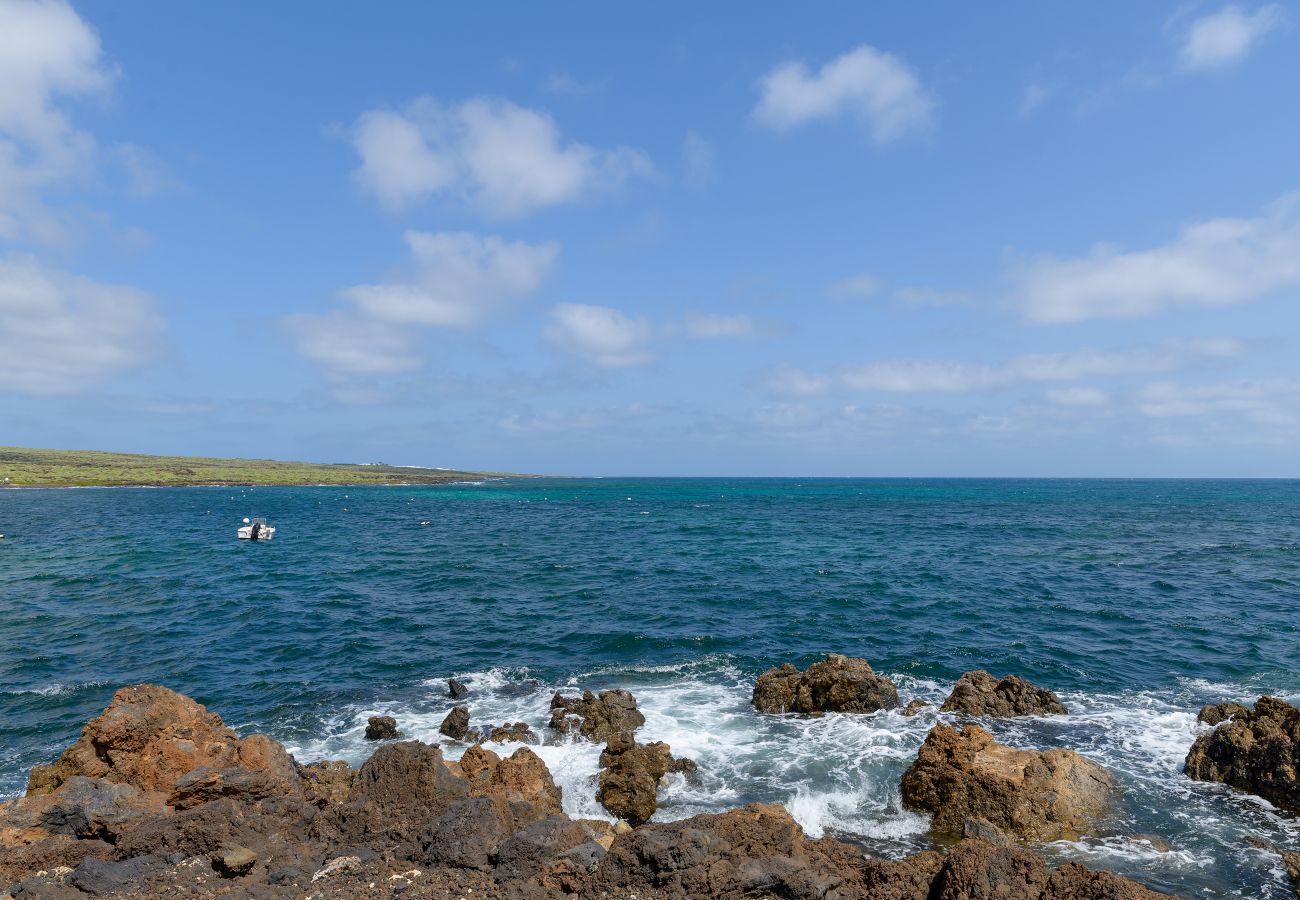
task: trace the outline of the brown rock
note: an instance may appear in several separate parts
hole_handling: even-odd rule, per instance
[[[902,716],[912,717],[919,713],[922,709],[929,708],[932,704],[922,699],[916,698],[909,702],[902,712]]]
[[[818,714],[826,712],[867,713],[898,707],[897,690],[891,681],[874,673],[867,661],[833,653],[801,672],[789,662],[758,677],[753,694],[753,704],[760,712],[771,713],[795,712],[805,714]]]
[[[1009,674],[1000,680],[983,670],[975,670],[962,675],[941,707],[941,711],[957,712],[973,716],[1007,717],[1067,714],[1068,710],[1053,691],[1037,687],[1027,680]]]
[[[49,835],[65,835],[83,839],[100,839],[114,843],[124,831],[147,816],[161,813],[165,810],[166,796],[158,792],[144,792],[130,785],[112,783],[83,776],[71,776],[52,793],[24,796],[0,808],[0,847],[31,844]]]
[[[455,776],[444,763],[440,749],[417,741],[404,741],[381,746],[357,772],[346,800],[337,810],[340,830],[354,840],[385,838],[395,841],[413,840],[425,823],[456,801],[469,795],[469,786],[465,779]]]
[[[997,743],[987,731],[970,724],[961,731],[940,723],[930,731],[915,761],[902,778],[902,796],[905,807],[931,813],[934,832],[957,834],[968,817],[980,817],[1020,838],[1045,841],[1073,838],[1093,827],[1096,820],[1107,812],[1113,798],[1113,779],[1103,768],[1071,751],[1059,749],[1040,751],[1015,749]]]
[[[304,797],[308,803],[320,807],[339,804],[345,801],[350,791],[354,772],[345,760],[323,761],[298,767],[298,773],[303,785]]]
[[[392,739],[398,737],[397,723],[394,717],[388,716],[377,716],[368,718],[367,726],[365,732],[365,739],[374,741]]]
[[[951,850],[933,884],[930,900],[1073,900],[1157,900],[1168,895],[1156,893],[1128,879],[1106,872],[1093,870],[1076,863],[1068,863],[1050,874],[1044,858],[1026,850],[1010,847],[999,847],[981,840],[964,840]]]
[[[491,728],[487,735],[486,740],[492,742],[500,743],[513,742],[533,744],[540,743],[537,736],[526,723],[519,722]]]
[[[1291,881],[1297,895],[1300,896],[1300,852],[1288,851],[1281,851],[1281,856],[1289,878]]]
[[[1274,697],[1263,696],[1256,703],[1253,711],[1238,713],[1230,720],[1196,739],[1185,762],[1185,774],[1197,780],[1220,782],[1264,798],[1281,808],[1293,812],[1300,811],[1300,709]]]
[[[622,732],[630,732],[644,724],[645,718],[637,708],[635,698],[628,690],[607,690],[595,695],[588,689],[579,697],[565,697],[557,692],[552,699],[549,727],[562,734],[578,734],[592,741],[605,741]]]
[[[1214,726],[1241,715],[1247,715],[1250,711],[1246,706],[1233,702],[1227,702],[1213,705],[1205,705],[1199,712],[1197,718],[1198,722]]]
[[[455,678],[450,678],[447,683],[449,696],[456,701],[468,697],[469,693],[469,689],[463,684]]]
[[[470,714],[468,708],[464,706],[456,706],[449,712],[440,725],[439,732],[455,740],[464,740],[469,731]]]
[[[600,758],[601,769],[598,798],[605,808],[634,827],[642,824],[650,819],[657,807],[657,787],[668,772],[687,772],[696,770],[693,761],[685,759],[677,760],[672,755],[668,744],[661,742],[639,745],[629,731],[610,739]]]
[[[157,685],[139,685],[118,690],[105,712],[88,723],[78,741],[68,748],[53,765],[34,767],[28,786],[28,794],[49,794],[67,779],[79,775],[132,785],[144,791],[170,792],[179,777],[201,766],[255,768],[266,764],[279,769],[284,759],[270,748],[279,744],[258,735],[243,741],[216,716],[194,700]]]

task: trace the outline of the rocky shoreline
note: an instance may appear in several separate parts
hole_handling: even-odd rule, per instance
[[[874,859],[870,848],[827,837],[809,839],[783,806],[758,804],[669,822],[654,821],[659,789],[669,777],[692,778],[697,764],[637,732],[646,721],[625,689],[554,697],[544,738],[523,724],[472,725],[472,692],[453,680],[447,694],[459,704],[443,723],[442,734],[466,747],[458,761],[447,761],[438,746],[402,739],[392,717],[372,717],[366,732],[378,749],[357,769],[338,761],[301,763],[270,737],[240,737],[199,703],[160,686],[124,687],[54,763],[33,769],[25,796],[0,806],[0,900],[69,900],[91,896],[154,897],[627,897],[744,897],[1053,900],[1137,900],[1165,896],[1119,875],[1068,862],[1052,871],[1035,844],[1105,832],[1107,815],[1123,798],[1107,770],[1071,750],[1018,748],[999,744],[977,719],[1069,714],[1055,694],[1018,678],[977,671],[963,675],[941,708],[956,724],[936,723],[901,781],[903,805],[929,816],[936,848],[898,860]],[[1197,739],[1187,757],[1186,775],[1254,793],[1291,812],[1300,811],[1300,710],[1266,696],[1251,710],[1235,704],[1203,709],[1201,721],[1218,726]],[[770,715],[864,715],[901,706],[895,686],[863,660],[832,654],[802,671],[788,664],[761,674],[754,687],[754,708]],[[542,759],[525,745],[506,756],[489,748],[495,743],[528,744],[546,739],[601,744],[598,800],[614,819],[573,819],[564,813],[562,793]],[[1300,879],[1300,859],[1291,848],[1271,848]]]

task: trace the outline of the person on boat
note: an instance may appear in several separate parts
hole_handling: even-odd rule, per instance
[[[251,540],[258,540],[261,529],[260,523],[254,522],[251,528],[250,535]]]

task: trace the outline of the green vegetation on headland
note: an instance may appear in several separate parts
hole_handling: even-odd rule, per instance
[[[293,485],[334,484],[340,485],[435,484],[474,479],[500,474],[376,464],[331,464],[261,460],[158,456],[92,451],[77,451],[0,447],[0,485],[73,487],[78,486]]]

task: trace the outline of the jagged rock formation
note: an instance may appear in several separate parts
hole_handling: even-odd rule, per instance
[[[398,738],[397,720],[390,716],[376,716],[369,718],[365,732],[365,739],[374,741]]]
[[[757,680],[753,694],[753,704],[760,712],[769,713],[793,712],[811,715],[829,712],[852,713],[869,713],[898,707],[898,697],[895,685],[885,677],[876,674],[866,660],[831,653],[824,660],[814,663],[801,672],[790,662],[763,673]]]
[[[932,814],[932,828],[937,834],[960,834],[965,821],[976,816],[1020,838],[1042,841],[1073,838],[1090,830],[1108,810],[1113,800],[1113,778],[1100,766],[1067,749],[1041,751],[1017,749],[1001,745],[985,730],[971,724],[960,730],[939,723],[930,731],[915,761],[903,776],[901,788],[904,806]]]
[[[202,706],[160,687],[124,689],[55,765],[38,769],[29,795],[0,807],[0,898],[74,900],[88,896],[314,898],[404,897],[555,898],[741,898],[768,896],[846,900],[948,900],[992,896],[1010,900],[1147,900],[1159,896],[1126,879],[1071,864],[1050,872],[1042,858],[1025,850],[964,839],[945,856],[932,851],[891,862],[867,859],[860,848],[829,838],[810,840],[781,806],[755,806],[640,828],[569,818],[562,812],[562,795],[542,760],[526,747],[504,758],[481,746],[470,746],[458,762],[446,762],[439,749],[414,740],[383,744],[358,770],[337,761],[298,766],[279,744],[264,737],[239,738]],[[652,773],[672,764],[666,746],[637,746],[630,736],[611,742],[607,768]]]
[[[940,709],[945,712],[956,712],[972,716],[1005,717],[1067,714],[1068,710],[1055,693],[1016,676],[1008,675],[1000,679],[983,670],[975,670],[963,674]]]
[[[1218,725],[1225,721],[1250,712],[1249,708],[1234,702],[1227,702],[1218,704],[1203,706],[1197,717],[1198,722],[1214,726]]]
[[[668,773],[693,773],[697,767],[693,760],[673,758],[669,744],[661,742],[639,745],[630,732],[612,737],[600,757],[601,770],[598,799],[605,808],[633,826],[642,824],[650,819],[657,807],[657,788]]]
[[[1185,762],[1185,773],[1196,780],[1220,782],[1262,797],[1290,812],[1300,812],[1300,709],[1280,699],[1266,695],[1258,699],[1252,712],[1240,707],[1232,711],[1232,718],[1195,740]]]
[[[576,734],[596,742],[606,741],[620,733],[633,731],[645,723],[645,719],[638,709],[633,695],[627,690],[605,690],[596,695],[587,689],[580,697],[564,697],[558,692],[553,696],[550,706],[551,711],[550,728],[562,734]]]

